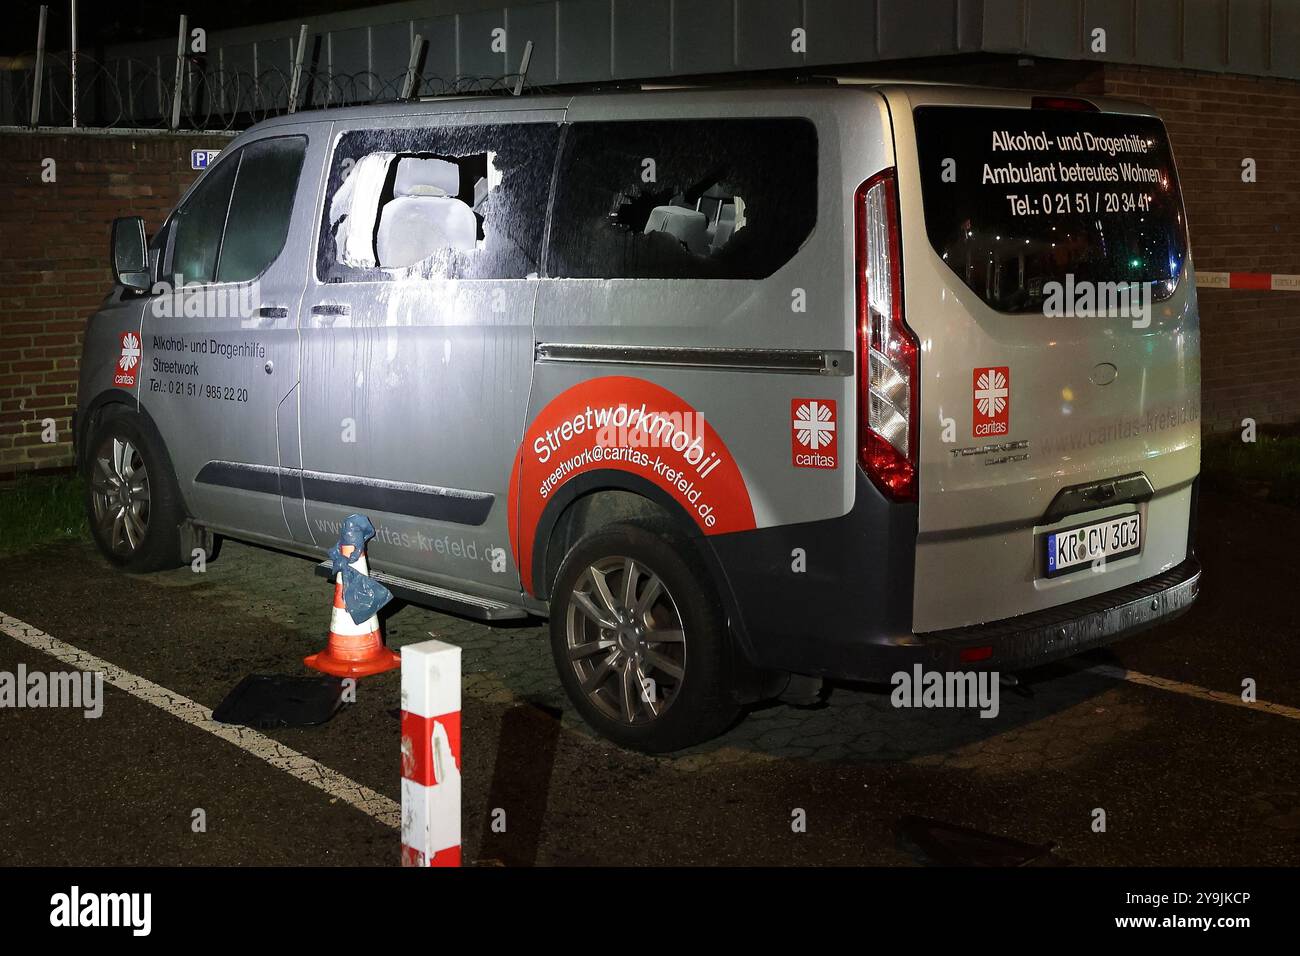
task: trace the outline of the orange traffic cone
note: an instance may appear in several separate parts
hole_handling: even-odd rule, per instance
[[[336,585],[327,650],[304,658],[306,666],[335,676],[355,678],[372,675],[400,667],[400,654],[385,647],[382,641],[377,616],[373,615],[361,624],[356,624],[348,612],[343,597],[342,573],[336,576]],[[368,576],[368,567],[364,551],[351,566],[357,572]],[[339,551],[346,557],[350,557],[354,549],[351,545],[341,545]]]

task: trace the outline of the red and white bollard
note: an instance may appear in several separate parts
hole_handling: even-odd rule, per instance
[[[461,649],[435,639],[401,648],[402,850],[402,866],[459,866],[461,862]]]

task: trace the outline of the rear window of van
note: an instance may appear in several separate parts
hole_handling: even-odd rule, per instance
[[[1165,299],[1175,290],[1187,257],[1187,233],[1181,197],[1164,125],[1152,117],[1081,111],[923,106],[914,110],[926,229],[930,243],[949,268],[992,309],[1012,313],[1041,311],[1050,283],[1150,283],[1153,299]]]

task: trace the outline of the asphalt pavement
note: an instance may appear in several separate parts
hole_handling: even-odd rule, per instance
[[[821,708],[763,705],[716,741],[674,755],[653,757],[620,750],[597,737],[578,719],[559,689],[541,621],[494,627],[402,604],[384,612],[385,634],[393,648],[434,636],[463,647],[463,847],[469,865],[912,864],[997,861],[1019,846],[1034,865],[1300,864],[1300,655],[1292,542],[1300,535],[1300,513],[1263,502],[1203,494],[1199,548],[1205,568],[1201,598],[1190,613],[1171,624],[1069,662],[1020,675],[1028,693],[1002,692],[998,717],[985,720],[973,711],[895,709],[887,686],[837,686]],[[175,715],[177,707],[213,708],[248,673],[307,675],[300,658],[324,645],[332,591],[308,560],[229,541],[205,570],[130,576],[115,572],[86,544],[75,541],[0,560],[0,614],[161,689],[150,702],[108,685],[97,720],[70,709],[0,709],[0,864],[396,864],[400,839],[389,809],[399,800],[398,673],[362,679],[356,701],[320,727],[273,731],[251,751]],[[0,632],[0,672],[65,670],[58,658]],[[376,796],[369,810],[303,778],[319,770]],[[946,857],[940,845],[947,826],[967,828]],[[1246,679],[1262,704],[1240,705]],[[257,747],[300,755],[268,762]]]

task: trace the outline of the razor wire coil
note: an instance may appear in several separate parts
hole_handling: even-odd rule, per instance
[[[408,71],[385,76],[369,70],[350,72],[304,68],[299,74],[294,109],[290,109],[293,73],[273,66],[256,72],[213,67],[201,57],[187,56],[181,61],[180,108],[177,128],[217,132],[243,129],[265,119],[293,112],[401,102]],[[170,129],[176,98],[175,59],[116,58],[104,64],[88,54],[77,53],[77,125],[95,128]],[[453,95],[497,95],[513,92],[520,79],[519,74],[443,76],[421,72],[409,99]],[[42,77],[38,126],[66,126],[71,117],[70,60],[66,54],[46,54]],[[9,82],[0,87],[6,101],[0,105],[12,125],[29,125],[35,69],[8,71]],[[525,83],[522,88],[530,93],[547,92],[545,88]]]

